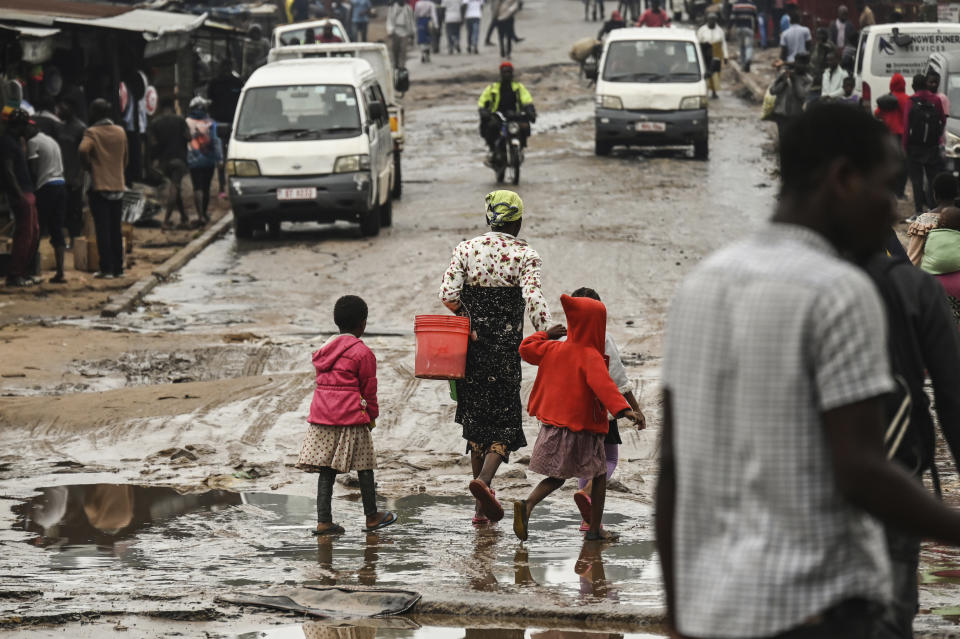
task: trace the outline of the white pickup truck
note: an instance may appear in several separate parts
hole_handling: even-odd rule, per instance
[[[370,65],[375,74],[387,101],[391,135],[393,142],[394,182],[392,192],[393,197],[399,199],[402,193],[401,160],[404,143],[404,110],[398,97],[409,88],[409,80],[396,81],[386,45],[375,43],[335,43],[304,45],[284,46],[272,49],[268,56],[268,62],[301,58],[353,57],[362,59]]]

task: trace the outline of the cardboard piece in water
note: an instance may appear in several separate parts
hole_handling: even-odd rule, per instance
[[[218,597],[218,601],[242,605],[252,605],[295,612],[322,618],[336,617],[345,618],[371,617],[397,615],[409,612],[421,599],[421,594],[412,591],[374,588],[366,589],[361,588],[330,586],[303,586],[305,587],[272,589],[268,594],[263,594],[240,592]]]

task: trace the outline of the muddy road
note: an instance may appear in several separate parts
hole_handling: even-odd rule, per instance
[[[436,290],[455,243],[484,231],[483,194],[496,187],[476,126],[479,69],[494,76],[498,57],[489,49],[458,67],[443,55],[431,69],[411,62],[415,85],[405,98],[408,128],[403,199],[394,203],[394,226],[364,240],[351,225],[284,224],[280,236],[239,241],[230,233],[212,244],[131,313],[112,319],[57,314],[0,326],[0,451],[0,631],[25,636],[99,637],[125,629],[127,636],[310,637],[655,637],[661,614],[660,576],[653,544],[651,501],[659,419],[659,369],[666,307],[678,282],[703,256],[753,228],[768,216],[776,190],[770,142],[753,106],[739,99],[732,77],[711,109],[711,159],[697,162],[688,150],[617,152],[607,159],[593,156],[592,92],[562,60],[571,40],[585,31],[579,1],[528,2],[517,28],[528,39],[515,58],[519,76],[536,98],[539,113],[518,189],[526,204],[523,235],[543,256],[545,293],[560,321],[559,295],[585,285],[599,290],[650,428],[642,432],[624,429],[620,464],[608,495],[606,525],[623,535],[615,546],[583,543],[569,485],[558,492],[535,515],[528,544],[517,544],[508,523],[474,529],[466,489],[469,466],[446,383],[413,378],[413,317],[420,313],[442,313]],[[333,332],[332,303],[347,292],[364,296],[370,308],[367,342],[378,355],[382,417],[374,434],[379,457],[378,490],[402,523],[376,536],[360,532],[361,509],[356,481],[341,476],[334,498],[335,516],[349,531],[331,543],[313,540],[315,478],[294,469],[312,392],[311,352]],[[220,600],[237,591],[264,593],[310,585],[374,586],[418,590],[424,597],[418,617],[331,625]],[[960,561],[933,548],[924,558],[947,572],[924,585],[928,612],[959,601],[949,569]],[[528,447],[497,477],[498,496],[509,502],[524,495],[539,478],[527,471]],[[946,627],[949,617],[924,615],[926,627]],[[536,423],[525,423],[527,441],[535,441]],[[523,391],[528,393],[535,371],[526,368]]]

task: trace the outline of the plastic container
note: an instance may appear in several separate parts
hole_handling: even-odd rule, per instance
[[[414,331],[416,338],[415,377],[427,379],[463,379],[465,375],[467,349],[470,330],[470,320],[464,317],[445,315],[417,315],[415,319]]]

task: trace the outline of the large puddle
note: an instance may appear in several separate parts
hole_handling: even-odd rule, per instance
[[[44,488],[39,495],[14,507],[16,529],[29,533],[27,540],[39,555],[25,556],[19,551],[0,560],[0,581],[16,577],[64,588],[82,587],[84,580],[96,579],[102,592],[138,591],[142,594],[162,594],[173,586],[220,589],[233,586],[264,587],[279,584],[352,585],[424,588],[434,593],[448,588],[487,593],[530,593],[549,601],[577,604],[617,602],[657,607],[660,594],[652,531],[634,524],[647,509],[641,505],[610,500],[605,525],[624,534],[622,542],[611,545],[586,542],[578,530],[579,518],[572,502],[559,496],[540,505],[531,523],[530,541],[521,545],[512,533],[510,521],[478,527],[471,526],[472,501],[468,496],[448,497],[420,494],[387,501],[387,507],[400,513],[400,523],[377,533],[362,532],[362,510],[356,494],[334,499],[334,516],[348,531],[340,537],[315,539],[310,533],[315,524],[315,501],[309,497],[271,493],[236,493],[223,490],[181,495],[175,489],[111,484],[92,484]]]
[[[375,638],[382,639],[661,639],[665,634],[610,632],[596,630],[584,630],[548,628],[486,627],[443,627],[439,626],[407,627],[381,627],[357,625],[337,625],[316,622],[299,625],[285,626],[271,630],[250,632],[235,635],[233,639],[371,639]]]

